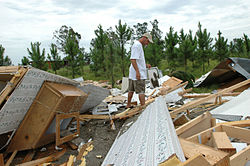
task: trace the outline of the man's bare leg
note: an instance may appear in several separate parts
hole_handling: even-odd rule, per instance
[[[139,94],[139,98],[141,106],[145,105],[145,94]]]
[[[132,92],[128,92],[128,100],[126,108],[132,107],[131,106],[131,102],[133,95],[134,92],[130,91]]]

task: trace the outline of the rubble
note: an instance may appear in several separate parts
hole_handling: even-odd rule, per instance
[[[104,81],[99,82],[93,81],[85,81],[81,78],[76,79],[77,81],[72,80],[33,68],[21,67],[0,67],[1,90],[0,125],[0,143],[1,147],[0,160],[0,165],[40,165],[132,165],[176,165],[180,166],[197,165],[221,165],[244,166],[249,163],[250,149],[250,124],[248,106],[250,80],[245,72],[239,71],[245,79],[236,81],[233,85],[210,93],[202,94],[193,94],[191,89],[185,89],[187,83],[175,77],[163,76],[155,69],[152,73],[154,79],[147,81],[146,90],[146,104],[141,106],[136,96],[132,99],[134,103],[133,108],[125,109],[127,85],[126,81],[122,82],[122,90],[116,88],[110,89],[108,84]],[[232,62],[236,61],[231,58]],[[123,80],[127,80],[124,76]]]

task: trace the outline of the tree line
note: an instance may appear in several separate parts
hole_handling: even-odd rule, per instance
[[[71,27],[64,25],[53,33],[53,37],[56,42],[51,44],[50,51],[46,57],[45,49],[40,49],[41,42],[31,42],[31,48],[27,48],[28,56],[24,56],[21,61],[22,65],[30,64],[34,67],[44,70],[48,69],[47,61],[53,62],[51,66],[54,72],[63,67],[63,63],[67,63],[68,70],[70,70],[72,78],[74,78],[79,75],[84,75],[82,66],[89,65],[91,71],[97,76],[103,75],[110,79],[113,86],[116,73],[120,73],[124,76],[126,76],[128,71],[130,52],[130,48],[133,43],[133,41],[138,39],[146,32],[150,32],[154,42],[145,48],[145,58],[147,62],[153,66],[157,66],[160,64],[165,64],[162,68],[163,70],[167,68],[174,72],[178,66],[184,66],[184,71],[186,71],[188,66],[187,63],[191,62],[191,67],[194,68],[198,65],[202,65],[202,71],[204,74],[206,65],[209,65],[211,60],[216,60],[221,61],[228,57],[241,57],[250,58],[250,40],[246,34],[243,34],[243,37],[234,39],[230,42],[223,36],[221,31],[219,30],[216,37],[212,38],[206,28],[203,28],[199,21],[196,33],[191,30],[185,33],[182,28],[179,33],[171,26],[165,36],[159,28],[159,23],[156,19],[150,22],[138,23],[131,27],[119,20],[117,25],[113,28],[103,29],[102,25],[98,25],[97,29],[94,30],[95,36],[90,43],[90,51],[86,52],[84,47],[80,46],[81,35]],[[7,55],[4,59],[4,49],[2,45],[0,45],[0,65],[10,65],[11,61]],[[65,55],[64,59],[59,55]],[[149,30],[149,24],[151,28]]]

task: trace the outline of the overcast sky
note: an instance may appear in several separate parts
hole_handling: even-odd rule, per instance
[[[71,26],[76,32],[80,33],[82,37],[81,46],[88,50],[91,39],[95,37],[94,31],[100,23],[105,30],[111,26],[113,27],[118,24],[118,20],[122,19],[122,24],[126,23],[131,27],[136,24],[145,22],[149,23],[155,19],[159,21],[159,27],[164,37],[168,31],[170,26],[174,27],[174,30],[178,32],[183,28],[186,34],[189,30],[196,32],[198,28],[198,22],[201,21],[202,28],[206,28],[213,38],[217,36],[219,29],[224,37],[230,41],[234,38],[241,38],[245,32],[250,38],[250,1],[246,0],[178,0],[180,1],[172,0],[113,0],[59,0],[0,0],[0,43],[5,49],[5,56],[8,55],[16,66],[24,56],[28,56],[27,50],[30,46],[31,42],[41,42],[41,48],[46,48],[46,56],[49,51],[49,47],[52,42],[53,32],[58,29],[63,25]]]

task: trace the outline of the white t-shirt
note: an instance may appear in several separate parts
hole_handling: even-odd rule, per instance
[[[133,45],[132,46],[131,51],[131,55],[130,59],[136,59],[136,61],[140,74],[140,79],[147,79],[146,65],[145,61],[143,48],[141,43],[139,41],[135,41]],[[129,79],[136,80],[137,80],[136,77],[136,72],[134,68],[131,63],[129,70]]]

